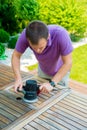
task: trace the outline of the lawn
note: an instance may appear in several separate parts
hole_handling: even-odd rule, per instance
[[[87,84],[87,44],[84,45],[79,47],[75,49],[74,48],[73,55],[73,64],[71,72],[70,78],[78,81],[83,83]]]
[[[76,80],[83,83],[87,84],[87,44],[84,45],[79,47],[75,49],[74,48],[73,55],[73,65],[71,71],[70,78],[74,80]],[[33,70],[37,68],[38,65],[36,64],[28,67],[29,70]]]

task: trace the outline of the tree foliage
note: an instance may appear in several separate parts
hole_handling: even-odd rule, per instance
[[[25,0],[27,1],[23,0],[1,0],[0,3],[0,27],[7,31],[11,34],[12,34],[19,31],[19,29],[20,29],[24,28],[29,21],[36,19],[38,12],[38,4],[36,0]]]
[[[5,1],[1,0],[0,7],[0,22],[1,28],[2,28],[11,34],[16,31],[17,33],[18,29],[18,21],[16,17],[16,9],[14,5],[14,0],[13,1],[11,0],[3,0]]]
[[[25,0],[27,1],[23,0],[15,0],[15,5],[17,12],[17,16],[19,20],[20,24],[20,27],[24,28],[27,24],[28,23],[30,23],[28,22],[36,19],[38,19],[38,11],[39,5],[37,1],[35,0]]]
[[[87,32],[87,0],[46,0],[48,1],[40,0],[1,0],[0,3],[0,28],[2,28],[7,31],[11,34],[16,33],[14,32],[19,32],[20,28],[21,30],[31,21],[37,19],[41,20],[48,24],[58,24],[64,27],[68,30],[70,34],[72,39],[76,40],[75,37],[80,37],[80,38],[84,36],[84,32],[86,32]]]
[[[9,41],[10,36],[9,33],[8,34],[5,30],[1,29],[0,30],[0,41],[1,43],[5,43]]]
[[[84,35],[85,30],[86,32],[87,26],[87,9],[86,11],[87,7],[87,2],[84,0],[83,1],[81,0],[77,1],[79,0],[54,0],[56,1],[52,0],[48,0],[48,5],[46,1],[42,0],[38,0],[38,1],[40,4],[39,14],[39,19],[47,23],[48,24],[58,24],[65,27],[69,32],[71,35],[72,36],[83,37]]]

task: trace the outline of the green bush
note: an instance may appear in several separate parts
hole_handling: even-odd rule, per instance
[[[68,30],[71,35],[72,40],[80,40],[78,39],[84,37],[84,34],[87,28],[87,13],[86,8],[87,10],[87,4],[86,0],[79,0],[81,1],[75,0],[48,0],[48,2],[47,2],[43,0],[38,0],[39,4],[40,4],[39,15],[39,19],[47,23],[48,24],[58,24],[64,27]]]
[[[18,35],[14,35],[16,36],[11,36],[11,37],[8,43],[8,48],[14,49],[18,38],[20,36]]]
[[[81,38],[81,37],[76,35],[76,34],[71,33],[70,36],[71,40],[75,42],[78,42]]]
[[[0,0],[0,17],[1,21],[0,19],[1,23],[1,27],[12,35],[13,35],[14,32],[18,32],[19,30],[19,23],[17,18],[17,14],[14,2],[14,0]]]
[[[15,1],[15,5],[17,12],[17,17],[19,21],[20,25],[19,23],[21,29],[25,28],[25,27],[29,22],[30,21],[37,19],[39,18],[37,18],[39,5],[37,1],[38,0],[13,0]]]
[[[9,32],[8,34],[5,30],[1,29],[0,30],[0,42],[5,43],[9,41],[9,36],[10,38]]]
[[[0,44],[0,57],[4,54],[5,50],[5,46],[1,43]]]

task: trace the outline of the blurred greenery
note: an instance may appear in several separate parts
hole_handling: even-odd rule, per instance
[[[36,19],[38,11],[38,4],[36,0],[25,0],[27,1],[23,0],[0,0],[0,28],[2,28],[8,32],[12,35],[19,32],[20,31],[27,25],[28,22],[29,24],[29,21]]]
[[[29,22],[33,20],[38,19],[38,16],[37,16],[39,8],[39,4],[38,4],[37,0],[14,0],[15,5],[17,13],[18,14],[16,14],[19,21],[20,30],[21,29],[25,28],[25,27]]]
[[[64,27],[69,31],[71,38],[73,41],[77,41],[81,38],[84,37],[84,32],[86,32],[87,30],[87,2],[86,0],[54,0],[56,1],[52,0],[48,0],[48,2],[47,2],[43,0],[38,0],[39,4],[40,4],[39,15],[39,19],[43,21],[48,24],[58,24]]]
[[[0,0],[0,28],[4,28],[3,29],[11,34],[15,32],[18,32],[19,31],[18,26],[19,26],[18,23],[18,19],[16,17],[17,13],[16,15],[16,9],[14,4],[14,0]]]
[[[0,44],[0,57],[4,54],[5,50],[5,46],[1,43]]]
[[[71,79],[78,80],[76,81],[82,82],[86,84],[87,84],[87,44],[82,46],[81,46],[77,48],[73,51],[73,65],[71,71],[71,76],[70,74]]]
[[[20,36],[18,34],[14,36],[11,36],[8,42],[8,48],[14,49],[18,38]]]
[[[0,29],[0,42],[5,43],[9,41],[10,35],[9,33],[2,29]]]
[[[87,37],[87,0],[46,0],[48,1],[40,0],[0,0],[0,27],[12,35],[14,35],[21,32],[27,25],[30,21],[38,19],[46,23],[47,24],[55,24],[60,25],[66,28],[68,31],[72,40],[74,41],[78,41],[79,39],[83,37]]]
[[[35,64],[27,67],[29,71],[30,70],[31,71],[37,69],[38,65],[39,64]]]

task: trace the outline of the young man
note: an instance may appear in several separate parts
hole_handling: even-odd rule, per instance
[[[51,82],[49,83],[43,83],[40,87],[41,92],[50,92],[57,83],[61,84],[61,88],[63,87],[67,87],[68,85],[69,74],[72,66],[72,53],[73,47],[72,47],[70,38],[67,31],[62,27],[61,26],[53,25],[45,25],[43,22],[39,21],[35,20],[37,21],[32,21],[23,31],[20,36],[16,44],[16,46],[12,56],[12,66],[15,76],[15,82],[14,89],[16,93],[17,91],[18,86],[20,91],[22,88],[22,80],[20,72],[20,59],[22,55],[29,46],[33,51],[38,61],[39,66],[38,69],[38,75],[43,78],[51,79]]]

